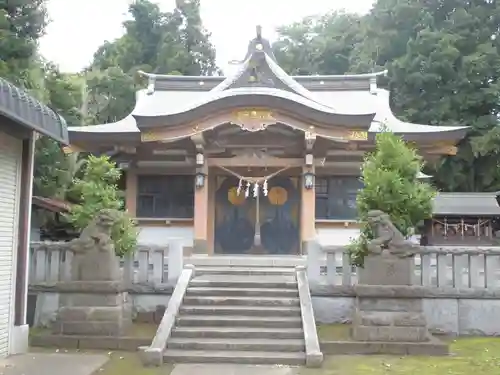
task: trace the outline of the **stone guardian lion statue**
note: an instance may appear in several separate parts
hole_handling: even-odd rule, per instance
[[[415,254],[416,246],[406,239],[403,235],[395,226],[392,222],[388,214],[379,210],[373,210],[368,212],[368,216],[367,220],[375,237],[368,244],[368,253],[374,255],[394,255],[401,258],[411,257]]]
[[[70,249],[74,254],[72,262],[71,272],[73,281],[115,281],[120,279],[120,274],[118,261],[115,253],[114,246],[111,236],[111,230],[119,215],[119,211],[108,209],[104,209],[98,213],[93,221],[84,228],[79,237],[71,241],[69,244]]]

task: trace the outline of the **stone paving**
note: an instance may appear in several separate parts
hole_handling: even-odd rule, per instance
[[[95,354],[77,353],[73,354],[53,353],[36,353],[12,356],[8,358],[0,360],[0,375],[91,375],[96,373],[109,361],[109,356],[104,354]],[[270,366],[262,365],[218,364],[177,364],[169,375],[280,375],[298,375],[299,371],[299,367],[293,367],[277,365]]]
[[[109,359],[107,355],[93,354],[73,354],[51,353],[28,353],[30,354],[12,356],[8,358],[0,360],[0,375],[90,375],[101,368]]]
[[[248,375],[298,375],[298,367],[276,366],[241,365],[233,364],[180,364],[175,366],[174,370],[172,371],[171,375]]]

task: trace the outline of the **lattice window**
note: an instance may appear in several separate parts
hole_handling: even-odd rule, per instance
[[[356,205],[356,198],[358,191],[364,186],[357,176],[330,176],[328,177],[316,177],[316,219],[337,220],[355,220],[357,216]]]
[[[138,175],[138,182],[137,211],[137,217],[144,218],[192,218],[194,215],[194,176],[190,175]]]

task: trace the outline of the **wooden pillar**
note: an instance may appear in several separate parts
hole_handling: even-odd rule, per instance
[[[208,246],[207,250],[209,255],[213,255],[215,251],[215,193],[217,189],[217,181],[216,174],[211,170],[207,179],[208,183],[208,215],[207,219],[208,231],[207,242],[208,240]]]
[[[309,189],[305,188],[304,173],[314,173],[314,166],[304,166],[302,171],[301,186],[301,239],[302,253],[307,255],[307,250],[310,244],[315,241],[316,237],[315,218],[315,184]]]
[[[137,217],[137,188],[138,190],[137,181],[137,171],[133,168],[129,168],[126,173],[126,192],[125,203],[126,209],[131,217]]]
[[[30,240],[30,230],[32,198],[33,174],[35,146],[37,136],[35,132],[31,132],[30,136],[22,141],[22,148],[21,171],[19,182],[19,200],[18,213],[17,252],[15,257],[16,261],[14,302],[14,326],[11,331],[10,354],[18,354],[25,353],[28,348],[28,341],[29,329],[27,319],[29,254]]]
[[[197,174],[204,174],[204,182],[203,186],[196,186],[196,181],[195,184],[194,214],[194,237],[193,252],[199,254],[208,254],[208,219],[209,185],[208,167],[206,163],[205,163],[197,168]]]

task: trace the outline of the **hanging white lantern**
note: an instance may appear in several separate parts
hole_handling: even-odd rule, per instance
[[[263,192],[264,196],[267,196],[268,194],[268,184],[267,179],[266,179],[263,184]]]

